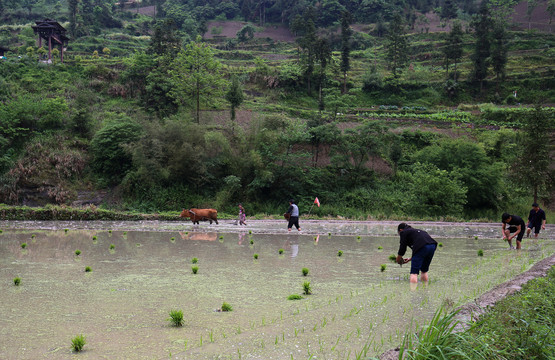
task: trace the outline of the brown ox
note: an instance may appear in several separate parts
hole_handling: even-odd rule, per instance
[[[200,209],[192,208],[188,210],[184,209],[179,216],[185,218],[190,218],[193,223],[199,224],[199,221],[209,221],[211,225],[214,220],[218,225],[217,216],[217,210],[213,209]]]

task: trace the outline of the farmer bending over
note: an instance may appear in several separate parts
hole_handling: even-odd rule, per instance
[[[405,223],[398,224],[398,232],[400,236],[400,245],[397,257],[396,262],[401,265],[412,260],[410,274],[410,283],[418,283],[418,275],[421,271],[421,282],[428,282],[428,271],[438,243],[425,231],[413,228]],[[402,259],[408,245],[412,250],[412,258]]]

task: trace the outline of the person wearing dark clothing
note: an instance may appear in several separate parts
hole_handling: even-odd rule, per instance
[[[515,215],[511,215],[507,213],[502,213],[502,227],[503,239],[505,239],[509,242],[510,249],[515,249],[512,245],[512,239],[516,237],[516,248],[517,250],[521,249],[521,242],[523,238],[525,230],[525,225],[524,220],[520,217]]]
[[[528,217],[527,230],[527,237],[529,237],[531,230],[534,229],[534,232],[536,239],[541,229],[545,230],[546,218],[545,212],[541,209],[537,203],[533,203],[532,208],[530,212]]]
[[[437,243],[426,231],[413,228],[409,225],[405,223],[398,224],[398,232],[400,236],[400,245],[396,261],[399,264],[403,264],[411,261],[410,282],[413,283],[418,283],[418,275],[421,271],[421,282],[428,282],[428,275],[429,267],[437,247]],[[404,255],[408,247],[412,248],[412,258],[403,259],[403,255]]]
[[[298,231],[302,231],[299,225],[299,211],[298,207],[292,199],[288,201],[290,205],[288,211],[285,213],[290,215],[288,225],[288,231],[291,231],[293,225],[295,226]]]

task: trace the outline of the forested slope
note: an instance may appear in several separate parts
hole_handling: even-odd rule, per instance
[[[552,2],[526,7],[526,14],[513,13],[515,2],[483,4],[465,1],[424,2],[325,1],[317,3],[295,1],[223,2],[161,1],[122,4],[101,0],[22,2],[1,0],[0,46],[9,50],[0,65],[0,202],[11,204],[83,204],[88,197],[104,207],[151,212],[176,210],[191,206],[209,206],[233,213],[237,202],[242,202],[250,213],[280,213],[289,198],[296,198],[305,213],[317,195],[323,204],[313,214],[362,218],[496,219],[504,210],[524,215],[534,198],[547,207],[553,206],[554,36],[548,31],[533,30],[532,21],[538,10],[549,11]],[[48,63],[45,47],[38,49],[30,22],[51,16],[68,29],[69,42],[62,63],[56,50]],[[514,24],[507,15],[528,19],[529,24]]]

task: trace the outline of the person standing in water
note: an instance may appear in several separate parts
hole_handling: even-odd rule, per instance
[[[515,249],[512,245],[512,239],[516,237],[516,248],[517,250],[521,249],[521,242],[523,238],[525,231],[525,226],[524,220],[520,217],[515,215],[511,215],[507,213],[502,213],[502,227],[503,239],[505,239],[509,242],[510,249]],[[509,226],[507,229],[507,224]]]
[[[418,281],[418,276],[421,272],[421,281],[426,283],[429,279],[428,274],[430,264],[432,260],[437,247],[437,243],[426,231],[413,228],[409,225],[405,223],[400,223],[398,226],[398,233],[400,236],[400,245],[396,261],[400,265],[411,261],[410,282],[416,284]],[[408,246],[412,249],[412,258],[403,259],[405,253]]]
[[[546,218],[545,212],[541,209],[537,203],[533,203],[529,214],[526,232],[527,232],[527,237],[529,237],[532,229],[534,229],[534,236],[537,238],[541,228],[542,229],[545,230]]]
[[[301,229],[299,225],[299,210],[293,199],[289,199],[289,206],[290,204],[288,211],[285,213],[290,215],[288,225],[288,231],[291,231],[293,224],[299,232]]]

